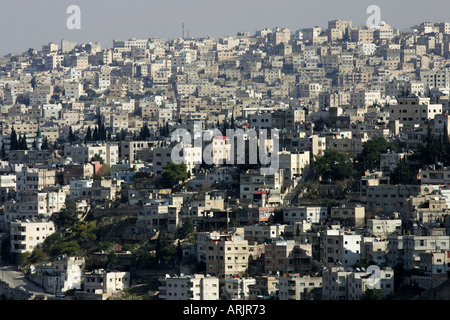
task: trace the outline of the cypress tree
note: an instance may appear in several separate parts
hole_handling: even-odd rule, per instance
[[[90,126],[89,126],[86,133],[85,138],[85,143],[89,141],[92,141],[92,131]]]
[[[99,139],[99,135],[97,127],[95,127],[93,132],[92,139],[94,141],[98,141]]]
[[[12,127],[11,134],[10,150],[18,150],[19,145],[16,131],[15,131],[14,127]]]
[[[69,127],[68,140],[70,142],[72,142],[77,140],[77,138],[73,131],[72,127],[71,126]]]
[[[48,140],[47,136],[43,136],[42,144],[41,149],[44,150],[48,150],[49,148]]]

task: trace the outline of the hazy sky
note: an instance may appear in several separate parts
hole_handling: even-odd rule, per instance
[[[437,22],[450,22],[450,1],[441,0],[287,0],[0,0],[0,55],[11,53],[20,53],[30,48],[41,50],[41,45],[51,42],[59,44],[62,38],[82,43],[100,41],[103,47],[112,47],[112,39],[118,39],[158,37],[168,39],[181,37],[181,24],[185,22],[185,36],[188,32],[191,37],[236,35],[240,31],[248,31],[252,33],[266,27],[287,27],[293,31],[304,27],[321,26],[326,27],[328,21],[333,19],[352,20],[355,25],[364,25],[369,16],[366,12],[368,5],[378,5],[381,9],[381,19],[400,29],[404,29],[424,21]],[[66,12],[67,7],[74,4],[81,8],[81,30],[70,30],[65,26],[69,16]]]

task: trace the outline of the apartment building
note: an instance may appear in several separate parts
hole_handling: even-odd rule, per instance
[[[82,83],[78,82],[66,82],[64,85],[64,98],[67,100],[72,100],[72,99],[76,100],[78,99],[85,94]]]
[[[192,147],[187,145],[182,147],[181,147],[178,154],[176,154],[177,159],[172,159],[172,152],[173,148],[167,147],[160,147],[152,149],[153,161],[153,172],[156,176],[160,176],[164,171],[164,166],[168,163],[178,161],[185,163],[187,167],[187,171],[192,174],[194,170],[199,167],[202,162],[203,151],[201,147]]]
[[[272,174],[265,174],[260,172],[260,170],[249,170],[248,172],[240,174],[240,198],[239,198],[241,205],[255,204],[259,206],[272,206],[279,205],[281,202],[280,191],[283,184],[283,179],[284,175],[282,170],[280,170],[276,173]]]
[[[390,235],[395,234],[400,232],[402,225],[402,219],[367,219],[367,230],[369,234],[382,239],[386,239]]]
[[[310,162],[313,161],[316,156],[322,156],[326,148],[326,137],[321,137],[317,135],[306,136],[306,135],[302,136],[300,134],[291,138],[291,149],[294,151],[298,151],[302,150],[309,151],[310,155]]]
[[[380,170],[383,174],[385,176],[389,176],[392,171],[396,168],[400,160],[404,159],[407,155],[404,153],[398,153],[394,152],[390,151],[392,152],[384,153],[380,154]]]
[[[283,170],[284,175],[283,179],[285,187],[294,186],[297,184],[300,178],[309,173],[310,169],[310,159],[311,159],[309,151],[299,151],[295,152],[287,151],[279,151],[278,159],[279,163],[279,168]]]
[[[251,284],[248,286],[249,290],[249,300],[254,300],[265,299],[276,298],[278,294],[279,282],[278,278],[274,276],[255,276],[255,284]]]
[[[154,229],[159,230],[165,229],[171,232],[176,232],[177,228],[181,226],[180,211],[180,204],[173,198],[170,200],[163,200],[161,201],[153,200],[148,204],[144,204],[142,210],[139,210],[136,225],[136,227],[140,228],[147,231],[150,231]]]
[[[16,187],[17,193],[39,191],[47,187],[51,186],[55,186],[58,180],[58,173],[63,171],[41,168],[33,168],[23,167],[21,171],[17,172],[16,177]]]
[[[422,253],[433,252],[438,252],[442,250],[449,250],[449,236],[436,234],[437,235],[427,235],[423,236],[413,235],[394,235],[388,236],[388,249],[387,262],[389,266],[394,267],[400,263],[406,270],[419,268],[421,262],[420,257]]]
[[[283,208],[283,222],[289,224],[293,224],[297,222],[302,222],[304,221],[314,223],[320,223],[326,220],[329,216],[327,207],[311,206],[299,206],[297,207],[287,207]]]
[[[279,300],[310,300],[312,291],[322,288],[322,277],[306,276],[301,276],[298,274],[292,274],[294,275],[284,276],[279,278]]]
[[[417,185],[390,185],[387,179],[382,177],[378,174],[374,174],[369,176],[365,176],[361,178],[360,198],[361,204],[366,207],[366,211],[390,213],[395,212],[401,212],[405,210],[406,206],[406,200],[411,196],[417,196],[420,191],[420,187]]]
[[[404,267],[406,270],[420,267],[420,253],[427,252],[432,252],[442,250],[450,250],[450,237],[445,235],[431,235],[427,236],[406,236],[403,238],[404,258]]]
[[[109,271],[102,269],[97,269],[91,272],[86,272],[84,276],[84,290],[82,293],[85,299],[100,300],[105,300],[115,293],[129,287],[131,282],[130,273],[128,272],[113,271]]]
[[[103,159],[104,163],[110,166],[119,163],[119,148],[118,144],[107,143],[103,144],[97,143],[87,143],[89,144],[76,145],[64,144],[64,157],[72,159],[73,163],[83,164],[91,161],[92,157],[99,155]]]
[[[256,279],[252,278],[242,278],[232,278],[224,279],[223,291],[225,296],[229,299],[234,300],[249,300],[250,294],[250,290],[251,286],[256,286]]]
[[[227,238],[213,239],[210,238],[205,244],[206,268],[207,272],[220,278],[242,274],[247,271],[250,256],[251,257],[257,258],[262,252],[261,247],[252,244],[240,236],[230,234]]]
[[[36,248],[42,245],[46,238],[52,234],[56,231],[54,223],[51,221],[47,221],[43,220],[39,221],[27,220],[21,221],[17,220],[10,223],[11,252],[13,254],[19,255],[26,252],[32,252]]]
[[[333,265],[338,264],[346,267],[350,267],[360,261],[362,246],[362,236],[354,233],[338,229],[333,229],[329,230],[326,230],[324,234],[324,263],[327,265]]]
[[[167,275],[164,277],[159,278],[160,284],[158,288],[159,292],[158,297],[164,300],[219,300],[220,293],[219,278],[208,275],[195,274],[193,275],[187,275],[173,276]]]
[[[265,273],[277,274],[277,272],[282,273],[298,273],[301,275],[309,274],[312,266],[312,248],[311,244],[303,244],[297,243],[293,240],[276,240],[271,243],[266,243],[264,251],[265,253]]]
[[[64,293],[70,290],[80,290],[84,280],[85,260],[86,259],[73,256],[64,255],[59,257],[50,265],[37,266],[37,267],[31,269],[29,275],[30,280],[41,285],[47,292],[55,294]]]
[[[268,239],[276,239],[280,237],[285,231],[286,225],[261,225],[257,224],[253,225],[244,226],[244,238],[249,241],[261,243]]]
[[[391,269],[386,269],[384,270],[380,270],[379,278],[372,280],[370,272],[352,272],[351,276],[348,279],[348,300],[361,300],[366,290],[376,288],[381,289],[383,298],[394,294],[394,271]]]
[[[387,239],[383,239],[376,237],[366,237],[366,235],[363,239],[362,252],[362,256],[368,258],[373,261],[378,265],[384,265],[387,261],[388,241]]]
[[[399,120],[403,125],[418,126],[423,125],[426,121],[431,120],[437,115],[442,114],[443,111],[442,104],[430,104],[430,98],[418,97],[398,97],[398,104],[390,106],[391,112],[391,118],[394,120]]]
[[[137,151],[149,148],[153,146],[153,142],[143,141],[120,141],[118,146],[119,156],[119,161],[124,161],[122,160],[129,161],[129,163],[131,163],[135,162],[137,158]]]
[[[375,281],[370,278],[371,273],[364,271],[351,271],[347,270],[342,267],[330,267],[322,275],[323,283],[322,300],[361,300],[366,289],[378,288],[382,290],[383,297],[386,297],[394,293],[394,271],[391,269],[380,270],[379,277]]]
[[[449,89],[450,87],[450,70],[446,69],[441,69],[443,70],[425,70],[420,72],[420,78],[423,83],[425,87],[425,89],[431,89],[435,88],[444,89]]]
[[[365,207],[358,205],[345,205],[345,204],[338,207],[332,207],[330,210],[330,217],[331,223],[337,222],[344,226],[364,227],[365,223]]]

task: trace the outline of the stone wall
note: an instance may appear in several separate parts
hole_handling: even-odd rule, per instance
[[[0,280],[0,296],[4,296],[6,299],[11,300],[34,300],[35,296],[32,294],[23,290],[19,289],[12,288],[5,282]]]

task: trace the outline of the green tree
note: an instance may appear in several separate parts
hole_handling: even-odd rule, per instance
[[[102,164],[104,164],[104,160],[99,154],[95,154],[92,158],[91,156],[91,162],[95,162],[97,161],[101,163]]]
[[[22,134],[19,138],[19,150],[28,150],[28,145],[27,143],[25,133],[22,137]]]
[[[0,150],[0,158],[3,160],[7,159],[6,158],[5,142],[4,144],[3,142]]]
[[[393,184],[403,184],[401,185],[411,184],[413,181],[413,176],[412,171],[410,167],[406,162],[406,158],[404,158],[398,162],[397,165],[392,172],[390,176],[392,185]]]
[[[68,140],[69,142],[73,142],[77,140],[77,136],[75,135],[71,126],[69,126]]]
[[[42,248],[34,248],[29,258],[29,261],[32,263],[39,263],[47,260],[48,257],[47,256],[43,250]]]
[[[322,177],[323,180],[329,180],[336,181],[353,178],[354,171],[353,164],[351,159],[348,154],[340,152],[333,149],[325,150],[324,155],[317,157],[313,163],[313,167],[315,171],[315,173]]]
[[[362,297],[362,300],[382,300],[383,298],[381,289],[368,289],[363,293]]]
[[[145,139],[151,136],[151,134],[147,124],[145,122],[141,129],[139,133],[139,140],[147,140]]]
[[[188,237],[194,233],[195,231],[195,227],[191,219],[189,218],[185,219],[182,226],[180,229],[180,235],[181,239],[184,239]]]
[[[361,154],[356,158],[358,164],[357,167],[358,171],[362,174],[367,170],[369,171],[379,169],[380,161],[380,154],[389,152],[388,150],[395,152],[397,151],[397,147],[392,143],[388,142],[384,137],[378,137],[368,141],[363,144],[363,150]]]
[[[41,150],[48,150],[49,148],[49,144],[47,136],[43,136],[42,141]]]
[[[91,127],[89,126],[86,132],[85,138],[84,141],[85,143],[93,140]]]
[[[19,146],[19,144],[17,134],[14,128],[15,127],[12,127],[11,132],[11,136],[10,141],[11,139],[10,146],[10,150],[18,150]]]
[[[187,171],[187,167],[185,163],[176,164],[172,162],[168,162],[164,167],[164,171],[160,180],[160,185],[164,188],[172,188],[180,182],[184,182],[189,178],[189,174]]]

